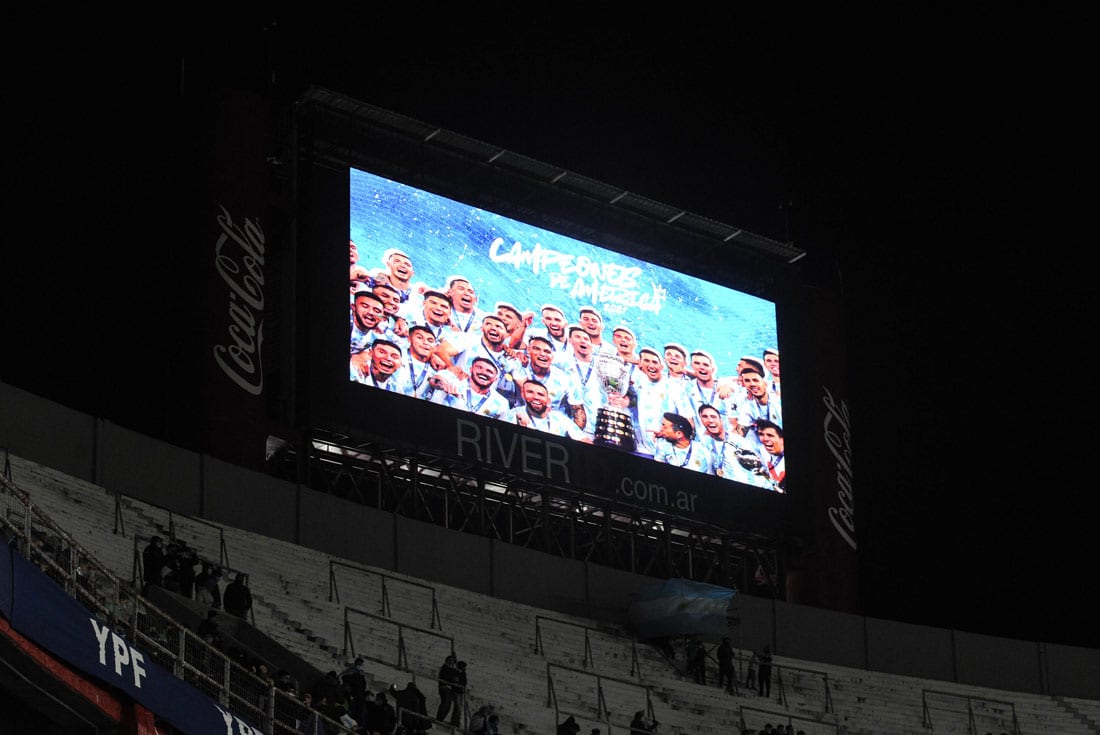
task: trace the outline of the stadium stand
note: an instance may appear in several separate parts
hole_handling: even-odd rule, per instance
[[[553,735],[557,723],[571,714],[586,731],[596,726],[606,733],[627,733],[633,712],[641,710],[660,723],[660,733],[757,733],[770,724],[813,735],[828,733],[1095,733],[1100,731],[1100,700],[1039,695],[856,669],[776,655],[772,697],[765,699],[739,685],[733,694],[692,682],[682,674],[682,643],[676,644],[671,661],[651,646],[636,641],[622,625],[526,605],[389,571],[236,528],[180,514],[116,493],[17,456],[8,456],[0,509],[9,532],[27,531],[37,547],[51,549],[50,575],[66,582],[60,552],[83,581],[65,584],[82,602],[108,616],[118,614],[110,605],[132,600],[136,618],[121,618],[144,633],[140,639],[171,669],[212,697],[233,706],[252,722],[264,723],[265,702],[278,696],[241,667],[232,677],[209,676],[197,662],[203,649],[185,624],[168,633],[177,618],[165,612],[172,600],[149,601],[124,592],[141,582],[140,550],[151,535],[184,540],[211,564],[248,573],[254,600],[252,626],[242,621],[239,635],[254,627],[258,633],[250,649],[280,661],[279,668],[297,671],[299,679],[343,669],[358,656],[367,663],[368,689],[375,692],[414,681],[428,696],[428,712],[435,712],[438,666],[451,651],[470,664],[463,723],[482,704],[492,704],[501,715],[502,731]],[[750,650],[737,650],[740,683]],[[455,731],[448,723],[435,722],[435,731]],[[713,683],[716,663],[711,659],[708,680]],[[235,665],[225,658],[222,669]]]

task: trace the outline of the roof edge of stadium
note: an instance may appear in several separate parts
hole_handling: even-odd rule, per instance
[[[482,163],[521,174],[541,181],[546,185],[585,195],[606,204],[683,228],[695,234],[727,243],[733,243],[774,261],[792,264],[803,258],[807,253],[793,245],[750,232],[626,190],[482,141],[355,99],[329,89],[313,86],[303,93],[300,101],[317,103],[377,126],[382,126],[422,143],[458,152]]]

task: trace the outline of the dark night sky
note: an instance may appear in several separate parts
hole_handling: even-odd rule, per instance
[[[170,205],[141,212],[128,206],[164,189],[176,160],[157,102],[186,85],[225,82],[284,91],[309,82],[781,241],[789,239],[808,252],[807,266],[836,280],[848,307],[847,333],[860,543],[868,615],[995,634],[1100,647],[1100,635],[1084,602],[1098,571],[1091,510],[1095,429],[1083,418],[1096,405],[1082,371],[1096,312],[1080,225],[1089,215],[1086,111],[1094,84],[1085,83],[1080,18],[1018,19],[820,16],[765,22],[727,13],[595,23],[595,19],[501,18],[490,24],[426,25],[379,14],[372,12],[321,21],[283,16],[267,31],[264,17],[206,30],[209,17],[139,36],[104,32],[60,44],[49,70],[22,58],[14,95],[20,137],[10,149],[21,232],[15,268],[5,268],[5,381],[58,384],[57,392],[93,403],[111,394],[96,384],[107,373],[103,347],[153,355],[173,317],[170,296],[151,299],[119,284],[134,273],[171,280],[154,229],[172,221]],[[135,142],[164,153],[168,163],[131,160],[125,150]],[[161,372],[155,364],[136,369],[134,380],[153,384]],[[82,174],[98,183],[76,195],[66,183]]]

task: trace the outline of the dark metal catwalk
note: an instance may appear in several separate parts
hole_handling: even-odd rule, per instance
[[[316,430],[296,447],[287,445],[271,457],[271,472],[280,477],[350,501],[413,519],[559,556],[658,578],[683,578],[728,587],[759,596],[780,596],[785,587],[778,540],[751,531],[732,531],[675,515],[658,512],[488,466],[427,454],[341,433]]]

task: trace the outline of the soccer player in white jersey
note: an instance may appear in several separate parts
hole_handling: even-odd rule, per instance
[[[439,343],[443,342],[449,335],[455,332],[451,321],[452,307],[450,298],[446,293],[436,290],[428,290],[423,293],[420,313],[409,319],[410,328],[414,325],[421,325],[430,329]]]
[[[465,379],[474,358],[479,356],[490,359],[498,368],[497,386],[503,394],[508,395],[512,389],[506,383],[511,380],[510,373],[521,366],[519,360],[511,354],[506,344],[508,334],[503,320],[494,314],[490,314],[484,317],[480,331],[472,333],[452,331],[438,346],[433,356],[433,363],[437,368],[448,369],[461,379]]]
[[[762,354],[762,360],[769,373],[764,376],[769,384],[769,390],[774,394],[781,397],[780,360],[779,353],[776,348],[766,348]]]
[[[525,332],[529,340],[532,336],[541,336],[547,338],[554,347],[554,361],[559,364],[569,353],[570,347],[567,330],[568,325],[563,309],[553,304],[544,304],[541,309],[541,326],[531,326]]]
[[[510,408],[508,401],[494,389],[498,379],[498,367],[494,361],[486,357],[479,356],[472,360],[468,377],[460,381],[451,374],[444,371],[435,374],[429,380],[433,390],[428,399],[436,403],[495,419],[506,419]]]
[[[762,470],[764,466],[763,462],[750,446],[749,441],[728,428],[717,408],[708,404],[699,407],[698,414],[701,425],[699,440],[706,445],[712,456],[711,474],[727,479],[758,486],[765,485],[764,477],[753,469]]]
[[[411,258],[404,252],[396,248],[389,248],[383,254],[382,260],[386,270],[388,283],[400,293],[402,303],[407,303],[414,295],[412,279],[415,275],[415,270]]]
[[[703,473],[707,473],[712,465],[712,460],[709,450],[701,443],[694,440],[694,429],[687,417],[670,412],[663,415],[658,436],[660,441],[653,459],[670,465]]]
[[[390,340],[380,339],[374,342],[370,349],[371,358],[369,371],[358,379],[360,383],[391,392],[400,392],[400,379],[394,377],[401,364],[401,348]]]
[[[372,285],[371,290],[382,302],[386,322],[385,330],[393,341],[404,344],[408,337],[408,323],[400,314],[401,301],[397,290],[387,283],[377,282]]]
[[[589,336],[592,346],[592,354],[598,354],[603,351],[612,354],[616,351],[613,342],[603,340],[604,321],[601,314],[594,307],[584,306],[579,309],[578,322]]]
[[[779,397],[771,393],[768,389],[765,374],[755,365],[750,365],[741,371],[742,381],[748,393],[748,399],[742,403],[738,413],[738,429],[745,437],[753,442],[753,446],[762,457],[763,450],[756,429],[757,422],[764,419],[782,428],[782,409]]]
[[[364,283],[354,295],[351,308],[350,354],[360,353],[369,348],[375,340],[384,336],[384,332],[378,328],[384,319],[384,307],[382,302]]]
[[[498,302],[495,306],[495,314],[504,322],[508,335],[506,346],[511,350],[520,350],[525,349],[526,337],[526,331],[535,316],[530,312],[523,312],[513,304],[506,302]]]
[[[693,409],[683,396],[685,381],[666,378],[659,353],[653,348],[645,347],[640,350],[638,368],[633,374],[631,388],[633,395],[632,406],[635,428],[636,453],[652,457],[656,451],[658,435],[663,417],[666,412],[689,416]]]
[[[428,397],[433,389],[428,380],[437,370],[430,364],[430,359],[437,345],[436,337],[430,328],[424,325],[414,325],[410,329],[402,360],[402,364],[395,376],[398,381],[398,390],[406,395],[423,399]]]
[[[694,376],[689,373],[687,369],[688,361],[688,352],[685,346],[678,343],[670,343],[664,346],[664,358],[667,371],[667,377],[671,379],[684,380],[691,380]]]
[[[695,378],[685,383],[685,396],[693,408],[691,415],[694,426],[699,427],[698,412],[702,405],[713,405],[720,413],[724,421],[728,421],[729,417],[737,412],[737,405],[729,397],[729,388],[723,390],[717,379],[717,364],[712,355],[705,351],[697,350],[690,353],[690,366]]]
[[[540,431],[581,441],[589,440],[583,429],[560,412],[551,410],[547,388],[539,381],[531,379],[524,383],[522,394],[524,404],[511,410],[508,415],[509,419],[516,424]]]
[[[466,277],[459,275],[453,275],[447,278],[445,291],[451,301],[452,307],[451,322],[454,330],[466,333],[477,332],[481,327],[482,320],[489,312],[477,307],[478,295],[472,284]]]
[[[586,421],[585,426],[586,435],[591,439],[595,436],[598,409],[607,403],[608,397],[596,368],[592,343],[588,332],[581,324],[569,325],[567,330],[572,347],[572,355],[564,361],[565,369],[576,377],[580,389]]]
[[[511,375],[514,392],[510,397],[513,408],[522,404],[522,387],[527,380],[536,380],[542,383],[548,391],[551,409],[565,414],[567,418],[575,419],[578,406],[583,407],[583,395],[575,375],[554,364],[554,349],[550,340],[545,337],[536,335],[528,339],[528,365],[513,370]]]
[[[767,478],[770,489],[780,493],[785,493],[785,468],[783,432],[782,427],[766,419],[757,419],[756,430],[760,442],[766,451],[765,459]]]

